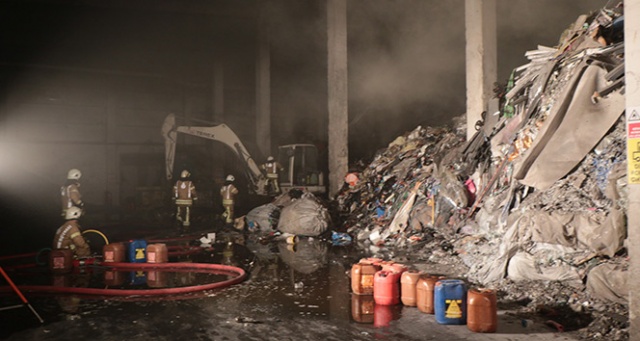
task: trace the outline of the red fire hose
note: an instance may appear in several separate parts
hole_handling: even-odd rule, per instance
[[[195,272],[202,273],[210,273],[228,275],[235,275],[235,277],[218,282],[182,287],[149,289],[129,289],[66,287],[34,285],[27,285],[17,286],[20,290],[28,292],[37,292],[60,293],[88,295],[109,296],[141,296],[164,295],[175,295],[215,289],[227,287],[242,282],[246,276],[246,272],[242,269],[237,267],[220,264],[200,263],[105,263],[101,264],[112,270],[122,270],[126,271],[145,270],[174,270]],[[0,287],[0,292],[11,290],[11,287]]]

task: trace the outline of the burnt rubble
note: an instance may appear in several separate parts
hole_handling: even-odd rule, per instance
[[[472,284],[498,289],[501,303],[518,302],[523,317],[556,322],[567,330],[575,330],[582,339],[628,340],[626,225],[627,187],[626,132],[625,127],[623,9],[620,3],[579,17],[562,33],[557,47],[541,46],[524,54],[531,62],[513,70],[509,80],[495,89],[500,104],[498,113],[483,113],[483,120],[476,123],[477,133],[466,141],[463,118],[458,118],[454,128],[421,126],[397,138],[358,169],[359,183],[346,187],[334,198],[344,227],[358,246],[377,256],[402,258],[417,262],[449,264]]]

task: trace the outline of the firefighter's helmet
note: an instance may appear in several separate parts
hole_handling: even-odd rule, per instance
[[[226,177],[226,181],[231,181],[231,182],[235,181],[235,177],[233,175],[229,175]]]
[[[267,159],[267,162],[270,162],[274,161],[274,160],[273,156],[269,156]]]
[[[74,168],[74,169],[69,170],[67,175],[67,179],[72,180],[78,180],[81,178],[81,174],[82,175],[80,170]]]
[[[78,207],[74,206],[73,206],[69,208],[68,208],[65,215],[65,219],[69,220],[74,219],[78,219],[82,214],[82,209]]]
[[[181,177],[184,178],[186,178],[190,176],[191,175],[189,171],[187,170],[183,170],[181,173]]]

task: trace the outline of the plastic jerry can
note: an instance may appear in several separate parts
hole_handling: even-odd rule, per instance
[[[360,323],[373,323],[374,319],[374,309],[375,303],[372,295],[365,295],[351,294],[351,310],[353,320]]]
[[[420,272],[415,270],[409,270],[402,273],[400,281],[401,285],[401,300],[404,305],[409,306],[416,306],[417,299],[416,296],[416,288],[417,282],[420,277]]]
[[[400,301],[399,283],[400,273],[390,271],[380,270],[374,274],[374,283],[373,294],[375,303],[382,305],[397,305]]]
[[[168,253],[166,244],[162,243],[158,243],[154,244],[148,244],[146,251],[147,263],[166,263],[168,260]]]
[[[434,314],[434,293],[435,285],[438,280],[445,279],[445,276],[431,275],[428,274],[420,276],[420,277],[416,285],[416,305],[420,311],[429,314]]]
[[[147,280],[145,271],[137,270],[135,271],[130,271],[130,278],[129,276],[130,282],[128,282],[132,285],[142,285],[146,284]]]
[[[408,271],[408,267],[406,265],[399,263],[392,263],[387,269],[390,271],[396,272],[400,274],[405,273],[403,272]],[[399,278],[400,280],[400,275]]]
[[[147,285],[152,288],[159,288],[166,287],[167,285],[168,279],[167,272],[159,270],[151,270],[147,272]]]
[[[384,305],[376,304],[374,308],[374,319],[373,323],[374,327],[378,328],[383,327],[388,327],[391,321],[395,319],[394,312],[394,307],[391,305]]]
[[[466,323],[466,318],[467,290],[464,281],[453,279],[446,279],[436,282],[434,294],[434,308],[436,321],[440,324],[455,324],[460,325]]]
[[[375,273],[380,269],[380,267],[372,264],[361,263],[357,263],[352,266],[351,273],[351,285],[353,293],[360,295],[373,295],[374,277]]]
[[[147,245],[146,240],[139,239],[130,241],[128,251],[128,258],[129,262],[137,263],[141,263],[146,262],[146,249]]]
[[[49,265],[51,270],[56,273],[66,273],[71,271],[73,267],[73,252],[69,249],[56,249],[51,251],[49,259]]]
[[[496,293],[494,290],[483,288],[476,289],[470,289],[467,294],[467,325],[468,329],[474,332],[485,333],[491,333],[496,332],[497,326],[497,302]]]
[[[120,271],[110,270],[106,270],[104,273],[104,279],[105,285],[110,286],[121,286],[124,282],[125,277],[124,272]]]
[[[108,244],[103,246],[103,262],[125,262],[125,247],[124,243],[119,242],[115,243]]]

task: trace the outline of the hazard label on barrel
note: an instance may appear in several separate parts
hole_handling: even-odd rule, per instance
[[[144,253],[145,249],[146,248],[136,248],[135,250],[136,252],[135,259],[144,259],[145,257]]]
[[[462,300],[445,300],[445,304],[447,305],[447,308],[445,312],[445,317],[448,318],[461,318],[462,316],[462,312],[460,308],[460,304],[462,304]]]

